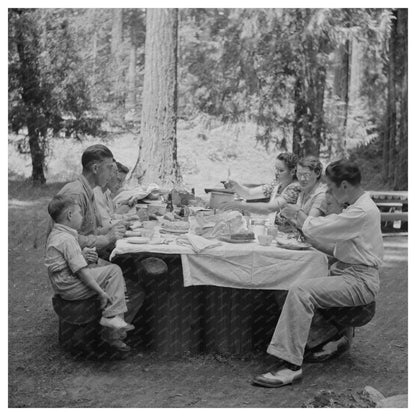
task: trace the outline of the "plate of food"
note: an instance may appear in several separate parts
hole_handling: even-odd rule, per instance
[[[161,227],[159,232],[164,233],[165,231],[165,233],[182,234],[188,233],[189,230],[183,230],[173,229],[162,227]]]
[[[164,232],[176,234],[184,234],[188,232],[189,230],[189,222],[181,221],[164,221],[166,222],[162,222],[160,230],[160,232]]]
[[[309,243],[300,241],[296,239],[290,238],[291,239],[286,239],[277,237],[276,240],[277,246],[283,248],[293,250],[305,250],[310,248],[313,246]]]
[[[218,239],[225,242],[234,243],[250,243],[255,241],[252,239],[234,239],[228,236],[219,236]]]
[[[221,240],[226,242],[235,243],[249,243],[254,241],[255,240],[255,236],[253,232],[241,232],[239,233],[235,233],[228,235],[224,235],[217,237]]]

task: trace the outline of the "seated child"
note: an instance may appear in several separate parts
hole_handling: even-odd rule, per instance
[[[70,300],[88,299],[95,294],[99,296],[102,309],[101,325],[114,330],[129,330],[135,328],[124,321],[123,315],[127,310],[125,296],[125,284],[123,275],[119,266],[111,264],[100,267],[96,265],[98,257],[94,248],[85,248],[82,252],[78,240],[78,231],[81,226],[83,218],[81,214],[79,205],[70,197],[63,195],[55,195],[48,205],[48,211],[55,224],[47,239],[45,262],[54,292],[60,295],[63,299]]]

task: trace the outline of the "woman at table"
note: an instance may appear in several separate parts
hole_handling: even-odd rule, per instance
[[[301,189],[296,177],[296,168],[298,160],[297,156],[291,153],[281,153],[276,157],[275,170],[275,178],[272,183],[250,188],[244,186],[233,180],[228,181],[225,185],[227,189],[230,189],[246,200],[253,199],[270,198],[268,202],[262,202],[250,203],[243,201],[233,201],[222,204],[220,208],[226,210],[232,210],[232,209],[249,212],[257,214],[274,214],[273,216],[289,203],[294,204],[297,200]]]
[[[297,200],[297,204],[300,208],[307,216],[316,217],[327,215],[327,185],[322,180],[322,173],[323,167],[319,159],[313,156],[308,156],[298,161],[297,167],[297,173],[296,173],[301,189],[300,193]]]
[[[334,256],[336,261],[331,268],[330,276],[319,278],[309,278],[291,285],[267,352],[278,359],[275,371],[271,371],[257,376],[253,379],[254,384],[269,387],[279,387],[299,381],[302,377],[302,366],[304,359],[304,353],[315,314],[320,309],[335,307],[350,307],[367,305],[374,301],[379,289],[379,268],[382,264],[383,254],[383,241],[380,228],[380,212],[368,193],[361,186],[361,173],[357,165],[347,160],[340,160],[331,163],[326,169],[327,184],[329,191],[340,205],[348,204],[348,207],[338,214],[315,218],[307,215],[297,205],[288,205],[282,211],[282,215],[295,221],[297,226],[308,238],[319,243],[319,250]],[[334,350],[315,354],[314,361],[332,358],[348,350],[350,343],[349,334],[340,334],[333,340]]]

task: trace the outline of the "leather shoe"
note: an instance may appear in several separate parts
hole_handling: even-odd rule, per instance
[[[257,376],[253,379],[252,383],[255,385],[259,385],[264,387],[275,388],[281,387],[285,385],[294,384],[300,382],[302,378],[302,369],[294,371],[284,367],[277,370],[278,371],[273,371],[263,374]]]

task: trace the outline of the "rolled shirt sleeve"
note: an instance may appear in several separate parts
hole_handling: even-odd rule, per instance
[[[80,247],[77,243],[75,239],[67,239],[63,242],[62,247],[63,252],[62,253],[72,273],[75,274],[80,270],[88,266],[88,264],[83,255]]]
[[[325,217],[307,217],[302,227],[302,230],[306,236],[314,239],[328,243],[336,243],[340,241],[350,240],[358,237],[361,233],[364,219],[366,215],[365,211],[359,208],[354,208],[339,214],[332,214]]]
[[[360,239],[363,231],[363,225],[365,220],[366,214],[361,208],[350,208],[350,209],[339,214],[332,214],[325,217],[307,217],[302,227],[302,230],[306,237],[315,242],[317,246],[323,246],[333,253],[334,257],[345,260],[349,257],[349,253],[344,253],[344,251],[350,252],[354,245],[353,241]]]

